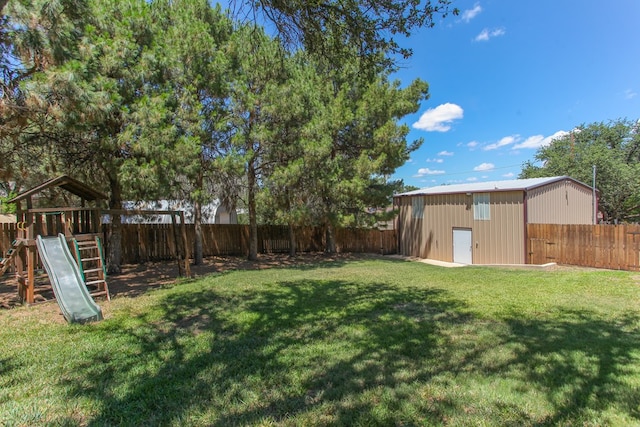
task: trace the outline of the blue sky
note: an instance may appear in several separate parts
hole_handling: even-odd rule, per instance
[[[430,84],[430,99],[422,103],[420,110],[402,121],[412,127],[408,139],[424,138],[423,145],[393,177],[418,188],[444,184],[513,179],[520,173],[522,162],[533,159],[537,149],[543,144],[583,123],[606,122],[620,118],[640,119],[640,0],[612,0],[608,2],[588,0],[540,0],[536,1],[490,0],[474,1],[454,0],[454,4],[462,13],[437,22],[434,28],[422,30],[400,44],[413,48],[414,54],[393,77],[407,84],[415,78],[421,78]]]

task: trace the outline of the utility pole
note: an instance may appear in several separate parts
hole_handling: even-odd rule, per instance
[[[593,207],[592,214],[592,218],[593,224],[597,224],[597,211],[596,190],[596,166],[594,163],[593,167],[593,171],[592,190],[592,203]]]

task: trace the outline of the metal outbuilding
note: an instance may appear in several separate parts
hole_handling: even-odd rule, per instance
[[[431,187],[400,194],[394,196],[394,203],[398,208],[397,229],[399,254],[465,264],[524,264],[528,262],[527,249],[527,223],[563,224],[594,224],[597,210],[597,195],[592,187],[566,176],[498,181]]]

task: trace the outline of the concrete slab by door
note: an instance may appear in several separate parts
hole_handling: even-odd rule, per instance
[[[463,264],[473,264],[472,253],[472,229],[467,229],[453,228],[453,262]]]

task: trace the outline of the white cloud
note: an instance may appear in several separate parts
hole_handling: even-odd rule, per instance
[[[469,177],[471,178],[467,178],[466,181],[468,181],[473,182],[478,180],[478,178],[474,177]]]
[[[434,175],[443,174],[446,172],[443,170],[432,170],[428,168],[420,168],[417,174],[413,176],[416,177],[421,177],[425,175]]]
[[[437,163],[443,163],[444,161],[444,160],[439,158],[436,158],[432,159],[427,159],[426,162],[428,163],[432,162]]]
[[[471,19],[475,18],[482,10],[481,6],[477,2],[472,9],[468,9],[463,12],[461,18],[464,22],[468,23]]]
[[[454,154],[453,152],[449,152],[445,150],[446,151],[442,151],[438,153],[438,156],[453,156]]]
[[[637,96],[637,92],[631,89],[626,89],[624,93],[625,95],[625,99],[632,99]]]
[[[496,143],[490,144],[484,147],[483,148],[484,151],[488,151],[497,149],[504,146],[510,145],[516,142],[520,138],[519,135],[514,135],[512,136],[508,136],[504,137]]]
[[[516,149],[525,148],[536,148],[542,146],[542,144],[544,140],[545,139],[543,135],[535,135],[530,137],[529,137],[522,142],[513,147]]]
[[[511,178],[515,176],[516,175],[512,172],[511,172],[501,175],[506,178]]]
[[[499,28],[491,29],[485,28],[476,36],[474,40],[477,41],[487,41],[491,38],[492,38],[504,35],[506,32],[504,28]]]
[[[474,148],[478,146],[480,144],[476,141],[472,141],[466,144],[469,148]]]
[[[452,121],[463,117],[463,109],[458,105],[450,103],[445,103],[423,113],[419,120],[413,124],[413,128],[428,131],[446,132],[451,129],[450,125]]]
[[[473,170],[476,171],[489,171],[494,169],[495,167],[495,165],[491,163],[482,163],[474,168]]]
[[[565,131],[561,130],[554,133],[553,135],[545,137],[542,135],[535,135],[527,138],[521,143],[514,145],[513,149],[519,149],[523,148],[532,149],[536,149],[541,147],[548,146],[553,140],[561,138],[569,134],[570,133]]]

